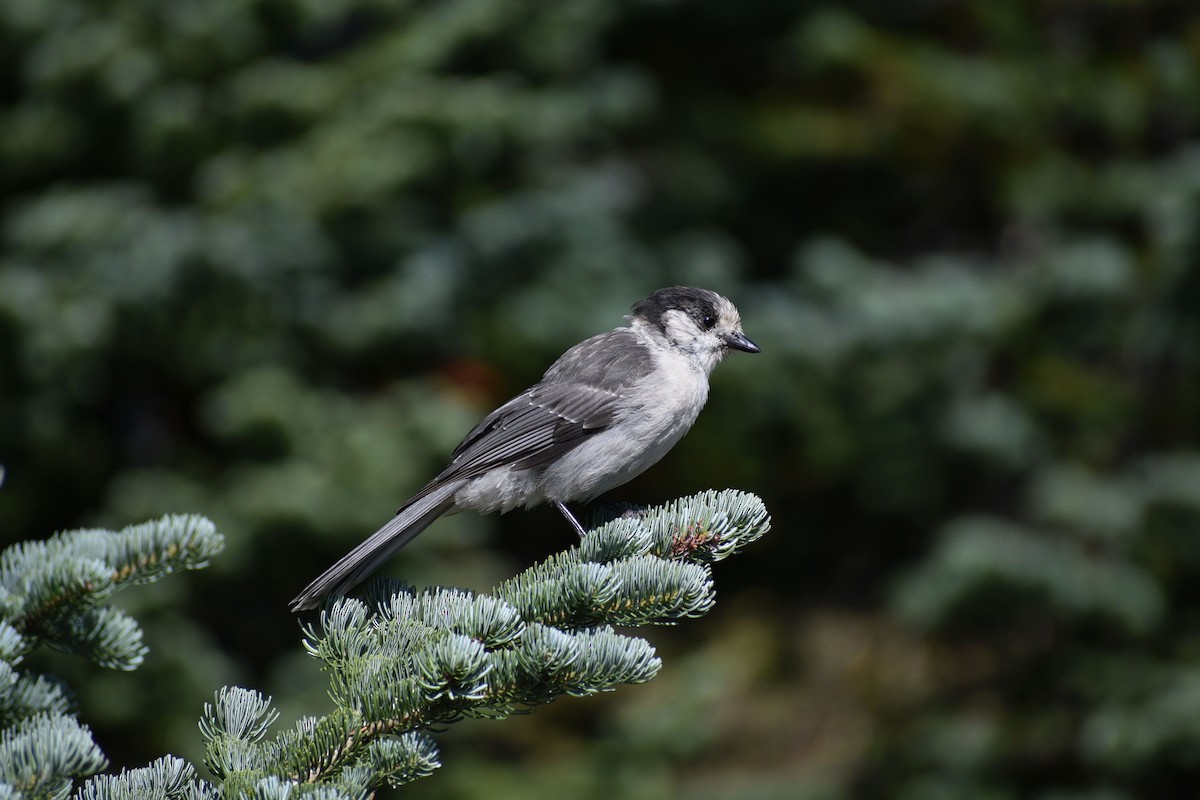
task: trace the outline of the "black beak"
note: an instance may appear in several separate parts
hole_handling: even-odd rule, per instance
[[[757,353],[761,352],[761,348],[741,332],[737,331],[732,333],[725,334],[723,338],[726,345],[734,349],[749,353]]]

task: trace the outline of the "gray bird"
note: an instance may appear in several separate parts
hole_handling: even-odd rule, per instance
[[[761,349],[743,333],[739,312],[727,298],[703,288],[674,287],[659,290],[633,305],[628,325],[590,338],[569,349],[544,373],[542,380],[492,412],[469,433],[454,451],[448,466],[401,507],[396,516],[313,581],[292,602],[292,611],[314,609],[326,596],[345,594],[442,515],[467,509],[487,513],[552,502],[582,537],[586,533],[564,503],[589,501],[635,477],[661,459],[692,426],[707,399],[710,373],[730,348],[756,354]]]

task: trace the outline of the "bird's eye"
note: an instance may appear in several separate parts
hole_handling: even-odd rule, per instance
[[[711,329],[715,326],[717,321],[716,317],[710,314],[706,314],[701,317],[701,324],[706,329]]]

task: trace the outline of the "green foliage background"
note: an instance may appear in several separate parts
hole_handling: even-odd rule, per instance
[[[137,674],[93,674],[66,658],[56,661],[115,766],[143,764],[167,750],[196,760],[198,711],[218,685],[241,682],[271,691],[286,714],[312,713],[327,700],[285,601],[420,485],[482,413],[525,386],[568,344],[618,323],[632,301],[663,284],[704,284],[732,297],[764,354],[723,364],[702,422],[663,463],[619,495],[654,503],[709,487],[739,486],[764,497],[776,534],[718,574],[723,599],[709,619],[657,637],[666,667],[659,681],[595,702],[561,703],[526,719],[458,726],[443,744],[444,771],[411,787],[410,796],[701,798],[1103,798],[1191,796],[1200,768],[1200,20],[1187,0],[1072,2],[493,2],[8,0],[0,5],[0,420],[0,529],[5,543],[85,524],[117,527],[170,512],[203,512],[227,535],[228,550],[210,569],[122,598],[146,625],[150,655]],[[554,512],[448,518],[395,561],[393,571],[415,582],[485,587],[570,540]]]

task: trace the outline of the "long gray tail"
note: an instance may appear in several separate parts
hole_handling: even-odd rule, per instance
[[[453,496],[464,482],[460,480],[449,482],[417,497],[401,508],[392,519],[310,583],[292,602],[291,611],[296,612],[316,608],[324,597],[337,594],[344,594],[357,585],[393,554],[417,536],[429,525],[453,506]]]

